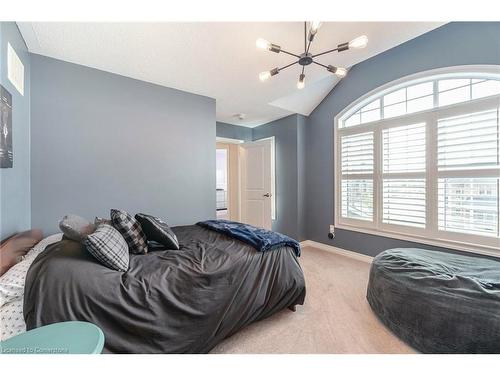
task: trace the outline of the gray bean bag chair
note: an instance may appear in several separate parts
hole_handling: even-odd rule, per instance
[[[500,259],[483,258],[412,248],[399,248],[385,251],[375,257],[371,269],[367,293],[367,299],[372,309],[382,322],[406,343],[423,353],[500,353]]]

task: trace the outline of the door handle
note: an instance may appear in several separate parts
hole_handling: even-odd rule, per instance
[[[272,193],[271,195],[268,191],[266,194],[263,194],[263,197],[268,197],[268,198],[272,196]]]

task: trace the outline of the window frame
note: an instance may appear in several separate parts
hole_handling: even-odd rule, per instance
[[[480,78],[500,80],[500,65],[470,65],[463,66],[442,68],[418,73],[390,82],[365,94],[336,115],[334,119],[334,212],[335,224],[337,228],[453,249],[491,255],[500,256],[500,240],[496,237],[491,237],[438,230],[438,178],[445,176],[455,177],[464,171],[438,171],[437,160],[437,123],[439,119],[487,110],[500,107],[500,94],[439,107],[437,105],[437,80],[459,78]],[[421,122],[426,123],[426,170],[423,174],[426,180],[426,228],[419,228],[394,224],[383,223],[382,218],[383,203],[382,190],[383,175],[382,134],[384,129],[401,126],[415,124]],[[342,217],[341,194],[342,175],[341,166],[341,140],[344,135],[373,131],[374,137],[373,208],[373,222]],[[391,92],[413,85],[430,81],[434,81],[434,108],[347,127],[339,126],[347,119],[366,105]],[[468,177],[500,177],[500,168],[489,168],[464,175]],[[359,175],[349,175],[351,179],[371,178],[371,176]],[[406,178],[410,173],[401,173]]]

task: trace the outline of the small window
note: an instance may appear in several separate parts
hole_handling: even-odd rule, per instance
[[[439,230],[494,237],[498,237],[498,226],[499,178],[440,178],[438,184],[438,204]]]
[[[499,137],[497,109],[492,110],[453,117],[440,119],[438,122],[438,151],[437,164],[440,171],[465,169],[470,170],[499,167]]]
[[[418,99],[419,98],[431,96],[433,95],[433,82],[424,82],[426,83],[418,84],[413,86],[409,86],[407,89],[407,94],[408,100]]]
[[[440,80],[438,83],[439,93],[438,97],[439,105],[443,106],[463,102],[470,100],[470,96],[471,92],[470,87],[470,80],[460,79],[451,79],[447,80]]]
[[[471,96],[472,94],[472,99],[476,99],[485,97],[495,95],[500,93],[500,81],[492,80],[473,80],[472,85],[472,89]]]
[[[342,216],[346,218],[371,221],[373,218],[373,180],[342,180]]]
[[[383,173],[390,173],[419,172],[424,172],[426,165],[425,144],[426,130],[425,123],[390,128],[383,130]]]
[[[426,223],[426,198],[425,193],[426,183],[425,179],[383,179],[383,222],[385,223],[406,226],[424,228]]]
[[[373,152],[373,133],[363,133],[350,136],[346,136],[342,138],[342,174],[371,173],[373,172],[373,165],[374,161]]]
[[[341,167],[342,183],[341,193],[342,197],[342,216],[346,218],[371,221],[373,218],[373,183],[372,179],[374,164],[374,157],[373,150],[374,140],[372,132],[348,135],[342,137],[341,147],[342,161]],[[366,176],[371,177],[366,180]]]
[[[402,89],[391,93],[384,96],[384,106],[388,106],[400,103],[404,103],[406,100],[406,89]]]
[[[14,49],[9,42],[7,45],[7,70],[8,78],[11,83],[17,89],[20,94],[24,96],[24,66],[21,60]]]
[[[378,99],[366,105],[358,111],[352,115],[349,119],[344,122],[344,126],[348,127],[379,120],[381,119],[380,106],[380,99]]]

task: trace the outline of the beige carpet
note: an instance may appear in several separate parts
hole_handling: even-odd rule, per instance
[[[374,353],[413,353],[414,351],[396,337],[380,323],[369,307],[365,297],[370,265],[367,263],[312,247],[304,247],[300,261],[306,280],[307,294],[305,304],[297,307],[297,312],[285,310],[269,318],[251,325],[220,343],[211,353]]]

